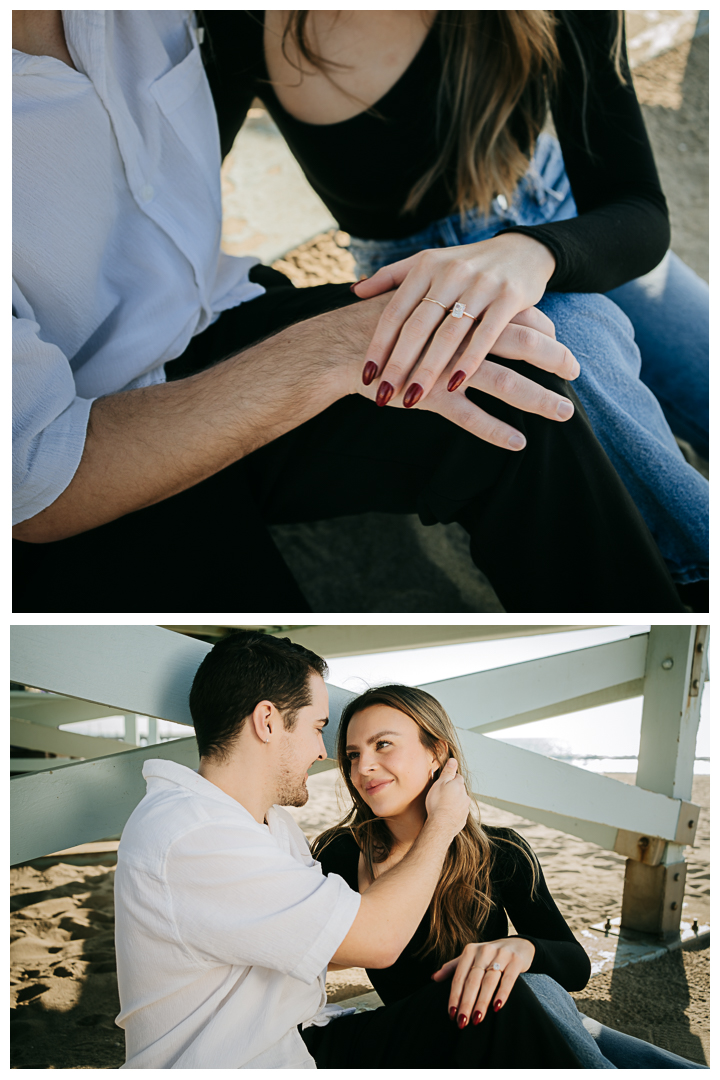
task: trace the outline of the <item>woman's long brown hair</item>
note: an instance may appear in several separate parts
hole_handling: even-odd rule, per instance
[[[417,724],[420,742],[435,754],[443,765],[450,756],[457,760],[459,773],[468,783],[469,775],[455,729],[442,705],[428,693],[417,688],[400,685],[389,685],[371,689],[349,702],[343,713],[338,733],[339,767],[352,801],[353,806],[339,824],[322,833],[313,843],[312,852],[315,859],[331,841],[344,832],[351,832],[362,851],[371,881],[376,878],[376,868],[391,854],[393,837],[384,820],[375,816],[356,790],[350,779],[351,763],[345,751],[348,723],[357,712],[373,705],[387,705],[405,714]],[[429,936],[419,955],[435,954],[440,964],[456,957],[469,942],[476,941],[492,909],[491,870],[499,841],[491,840],[482,827],[479,810],[476,805],[466,824],[450,845],[430,907],[431,921]],[[508,837],[501,842],[514,849],[513,854],[527,861],[531,871],[531,895],[538,881],[538,863],[531,849],[520,845]]]
[[[440,11],[436,14],[443,65],[436,110],[438,158],[410,190],[403,211],[412,212],[439,177],[444,178],[456,209],[463,213],[475,207],[487,214],[494,198],[501,193],[510,203],[517,184],[527,171],[547,110],[547,96],[558,77],[560,60],[556,39],[556,18],[551,10]],[[328,75],[333,66],[310,47],[307,31],[308,11],[289,12],[281,42],[286,59],[296,67],[286,50],[291,40],[302,57]],[[619,11],[617,34],[611,52],[618,76],[625,82],[621,66],[623,18]],[[580,60],[584,71],[585,67],[581,51]]]

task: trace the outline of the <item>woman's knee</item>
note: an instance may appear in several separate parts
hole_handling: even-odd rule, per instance
[[[620,307],[604,295],[592,293],[546,293],[537,306],[550,318],[554,325],[557,339],[571,350],[581,365],[591,365],[593,370],[614,369],[638,378],[641,366],[641,359],[632,324]]]

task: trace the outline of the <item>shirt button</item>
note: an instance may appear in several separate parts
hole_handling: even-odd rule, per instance
[[[154,189],[151,185],[147,184],[142,187],[140,191],[140,197],[144,202],[148,202],[152,200],[155,194]]]

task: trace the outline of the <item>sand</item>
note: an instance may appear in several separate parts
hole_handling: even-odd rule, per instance
[[[114,852],[103,855],[74,856],[72,862],[50,857],[11,870],[11,1068],[118,1068],[124,1061],[124,1035],[113,1023],[119,1009],[113,942],[113,898]],[[658,960],[638,964],[594,977],[585,990],[574,995],[581,1010],[610,1026],[662,1046],[698,1062],[709,1064],[709,947],[698,951],[680,950]],[[620,912],[624,859],[583,841],[481,804],[482,818],[490,824],[510,824],[527,837],[540,858],[549,887],[574,932]],[[687,850],[688,878],[684,915],[709,920],[709,776],[696,777],[692,797],[702,806],[695,848]],[[325,772],[309,778],[310,800],[305,808],[292,811],[309,839],[341,818],[336,791],[337,773]],[[372,989],[361,968],[329,975],[328,990],[330,1000],[340,1000]],[[634,782],[626,773],[617,778]]]

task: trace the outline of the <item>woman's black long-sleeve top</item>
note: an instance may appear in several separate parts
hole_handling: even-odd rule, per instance
[[[217,109],[223,154],[227,153],[255,95],[262,99],[317,193],[345,231],[360,238],[383,239],[408,237],[454,211],[454,196],[441,176],[411,214],[401,212],[408,193],[437,157],[436,128],[437,89],[441,68],[438,17],[410,66],[373,109],[336,124],[316,125],[297,120],[284,110],[269,82],[263,51],[263,11],[207,11],[200,13],[208,31],[202,50]],[[499,231],[517,231],[537,238],[551,250],[557,262],[548,290],[605,292],[650,271],[664,256],[670,241],[668,212],[642,117],[624,57],[628,86],[621,84],[609,55],[617,26],[616,11],[557,11],[557,40],[562,67],[550,105],[579,217],[537,226],[510,226]]]
[[[493,906],[489,917],[476,941],[492,941],[508,936],[508,915],[518,936],[530,941],[536,949],[529,973],[548,974],[568,991],[585,988],[591,972],[589,958],[570,930],[550,894],[541,871],[534,896],[531,898],[532,871],[526,859],[510,844],[502,843],[505,838],[527,848],[527,842],[514,830],[486,826],[485,830],[493,844],[494,857],[491,872]],[[428,909],[413,937],[394,965],[385,969],[368,969],[367,974],[384,1003],[388,1004],[407,996],[420,988],[442,964],[434,953],[420,959],[416,954],[422,950],[429,935],[430,918]],[[358,864],[360,849],[350,832],[340,834],[318,856],[324,874],[335,873],[342,877],[354,890],[358,892]]]

